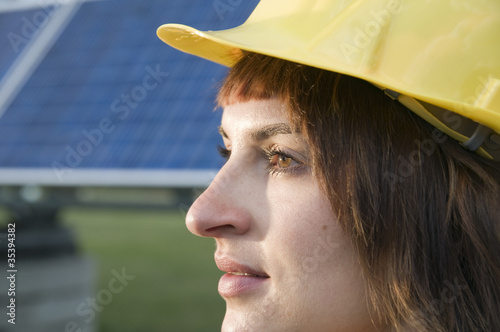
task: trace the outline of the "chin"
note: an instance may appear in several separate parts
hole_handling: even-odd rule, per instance
[[[252,313],[240,312],[227,309],[222,325],[221,332],[254,332],[279,331],[279,329],[273,328],[269,320],[265,319],[262,313],[250,312]]]

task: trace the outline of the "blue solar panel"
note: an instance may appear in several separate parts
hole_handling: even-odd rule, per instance
[[[221,141],[217,132],[221,112],[213,112],[216,83],[225,75],[226,68],[172,49],[161,42],[155,33],[157,27],[165,23],[183,23],[202,29],[222,29],[236,26],[244,22],[259,1],[242,1],[168,0],[111,0],[84,3],[0,120],[0,167],[28,167],[49,168],[56,164],[73,168],[182,169],[217,169],[221,163],[214,147]],[[6,13],[0,16],[0,30],[7,31],[15,28],[24,13]],[[5,72],[15,57],[2,50],[0,57],[0,74]]]

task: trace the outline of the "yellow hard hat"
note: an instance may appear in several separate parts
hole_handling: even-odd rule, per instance
[[[164,24],[156,31],[161,40],[179,50],[196,55],[226,66],[232,66],[238,59],[242,50],[259,53],[364,79],[385,90],[388,95],[397,100],[442,131],[462,143],[465,147],[495,160],[500,160],[500,0],[435,0],[431,1],[415,0],[262,0],[245,23],[232,29],[217,31],[200,31],[188,26],[176,24]]]

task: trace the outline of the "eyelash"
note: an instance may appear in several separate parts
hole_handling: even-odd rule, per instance
[[[285,174],[289,174],[299,170],[305,165],[289,154],[284,151],[279,147],[272,146],[267,148],[263,152],[263,157],[268,161],[268,165],[266,166],[266,170],[269,174],[274,175]],[[273,160],[275,156],[289,158],[296,163],[296,165],[284,168],[277,167],[277,161],[273,166]],[[222,158],[227,161],[231,155],[231,151],[219,145],[218,144],[217,149]]]
[[[231,154],[230,150],[229,150],[225,148],[220,145],[217,145],[217,149],[220,156],[226,161],[228,160]]]

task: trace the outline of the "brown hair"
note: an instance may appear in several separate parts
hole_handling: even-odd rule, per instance
[[[362,265],[369,297],[379,316],[398,331],[500,331],[500,238],[498,230],[500,222],[500,165],[467,151],[455,141],[445,136],[419,117],[369,83],[356,78],[258,54],[245,52],[240,60],[230,71],[218,95],[218,103],[223,106],[252,99],[277,98],[287,106],[291,120],[310,142],[314,171],[339,218],[342,227],[352,240]]]

